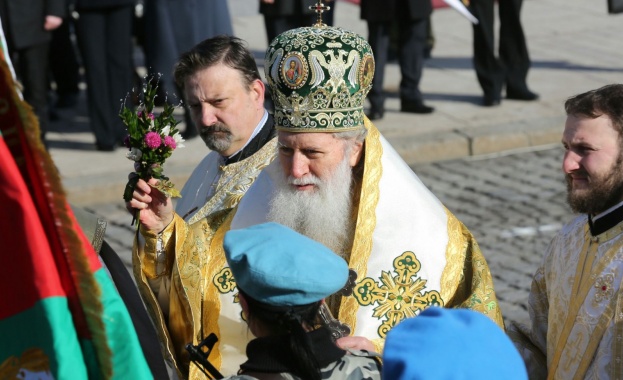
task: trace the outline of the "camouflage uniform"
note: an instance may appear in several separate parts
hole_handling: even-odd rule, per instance
[[[349,350],[349,353],[338,360],[325,367],[321,371],[322,379],[343,380],[381,380],[381,368],[380,355],[363,351],[355,351]],[[224,380],[302,380],[302,378],[289,373],[251,373],[247,372],[246,374],[227,377]]]

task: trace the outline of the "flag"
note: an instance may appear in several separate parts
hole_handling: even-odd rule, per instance
[[[113,283],[77,222],[66,199],[56,167],[39,138],[38,123],[31,108],[22,101],[16,89],[9,62],[0,55],[0,203],[2,210],[0,219],[0,379],[23,378],[29,374],[44,379],[110,379],[114,378],[145,379],[152,378],[128,312]]]
[[[458,12],[467,19],[474,24],[478,24],[479,20],[470,12],[466,5],[464,1],[458,0],[442,0]],[[469,2],[466,3],[469,4]]]

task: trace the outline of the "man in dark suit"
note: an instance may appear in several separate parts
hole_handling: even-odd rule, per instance
[[[495,57],[494,27],[494,0],[471,0],[470,9],[480,23],[473,25],[474,37],[474,65],[479,82],[484,93],[483,106],[495,106],[500,104],[503,86],[506,85],[506,97],[510,99],[530,101],[538,99],[538,95],[529,90],[526,83],[526,79],[530,64],[526,42],[520,19],[520,11],[523,0],[498,0],[500,23],[499,59]]]
[[[122,105],[122,101],[131,91],[133,82],[132,77],[134,70],[132,53],[133,49],[132,31],[135,0],[76,0],[75,10],[80,14],[76,24],[76,33],[85,71],[87,86],[87,99],[90,125],[95,137],[97,151],[114,151],[117,146],[122,146],[124,138],[127,134],[125,126],[118,115]]]
[[[74,33],[74,19],[70,13],[74,6],[74,0],[69,0],[66,17],[63,20],[61,26],[54,30],[52,34],[52,39],[50,43],[49,61],[51,78],[49,79],[56,84],[54,91],[56,95],[56,99],[50,108],[50,117],[57,120],[60,117],[56,110],[62,108],[71,108],[77,105],[80,89],[79,90],[80,78],[80,65],[77,46],[73,39]]]
[[[269,43],[278,35],[288,30],[300,27],[305,27],[310,26],[316,22],[318,16],[309,8],[318,2],[316,0],[260,0],[260,12],[264,17],[268,43]],[[329,25],[333,24],[333,15],[332,11],[335,2],[331,0],[323,2],[332,9],[323,14],[323,22]]]
[[[0,0],[0,16],[7,41],[9,52],[16,65],[17,74],[24,87],[24,99],[32,106],[40,125],[41,140],[45,143],[45,135],[49,121],[47,96],[48,84],[48,71],[49,65],[48,54],[52,37],[52,31],[61,25],[66,12],[66,0],[22,0],[16,1]]]
[[[399,34],[398,38],[399,60],[401,72],[400,94],[401,102],[401,112],[417,113],[424,114],[433,112],[433,108],[425,105],[419,87],[424,61],[424,51],[426,47],[428,20],[432,12],[432,4],[430,0],[388,0],[384,1],[372,0],[361,0],[361,18],[367,21],[369,32],[368,40],[373,51],[376,65],[372,89],[367,96],[371,104],[371,109],[367,115],[370,120],[375,120],[383,117],[385,96],[383,92],[384,68],[387,61],[391,29],[395,24],[398,28]]]

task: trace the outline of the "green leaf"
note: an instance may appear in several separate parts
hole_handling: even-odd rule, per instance
[[[162,176],[163,172],[163,168],[160,166],[150,167],[150,172],[154,178],[159,178]]]
[[[128,202],[132,200],[133,194],[139,179],[138,175],[134,176],[131,176],[128,181],[125,188],[123,196],[124,201]]]
[[[149,185],[157,189],[164,195],[168,198],[181,198],[181,193],[176,189],[174,187],[173,183],[167,180],[163,180],[154,185]]]

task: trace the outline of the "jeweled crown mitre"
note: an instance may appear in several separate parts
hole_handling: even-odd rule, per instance
[[[371,87],[375,64],[371,48],[367,41],[357,34],[340,28],[323,25],[317,25],[289,30],[279,35],[270,44],[265,55],[265,72],[275,106],[274,115],[277,129],[292,132],[340,132],[360,128],[364,123],[363,103]]]

